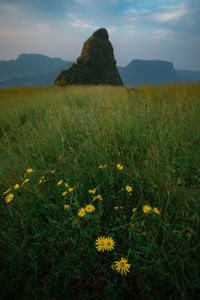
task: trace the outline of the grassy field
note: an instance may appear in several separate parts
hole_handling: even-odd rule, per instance
[[[197,299],[200,292],[199,260],[200,196],[200,84],[173,84],[175,85],[150,86],[135,88],[101,86],[57,88],[56,87],[18,88],[0,91],[0,283],[1,299],[174,299]],[[128,270],[126,274],[121,275],[122,269]],[[102,236],[103,244],[98,238]]]

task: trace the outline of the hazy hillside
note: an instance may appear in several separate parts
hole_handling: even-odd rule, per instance
[[[53,58],[38,54],[21,54],[16,60],[6,61],[0,61],[0,88],[6,88],[16,86],[36,86],[53,85],[57,76],[61,70],[66,70],[71,66],[73,62],[63,60],[59,58]],[[146,84],[158,84],[174,82],[200,81],[200,70],[199,72],[184,70],[175,70],[172,62],[157,60],[141,60],[137,59],[131,61],[127,66],[123,67],[118,66],[118,70],[123,81],[124,85],[135,86]]]

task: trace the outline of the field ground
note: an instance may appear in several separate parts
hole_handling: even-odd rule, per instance
[[[200,292],[199,260],[200,196],[200,83],[156,86],[143,86],[135,88],[100,86],[92,87],[81,86],[64,88],[49,87],[0,89],[0,283],[1,299],[163,299],[197,299]],[[112,238],[115,243],[111,250],[98,251],[95,243],[100,236]],[[126,266],[129,273],[121,275],[115,263],[124,257],[130,266],[121,264],[121,269]]]

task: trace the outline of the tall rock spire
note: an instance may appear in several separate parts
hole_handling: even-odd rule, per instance
[[[69,69],[61,72],[56,79],[55,84],[61,86],[77,84],[84,85],[95,85],[99,84],[110,85],[123,85],[121,78],[116,67],[116,62],[114,57],[113,48],[109,38],[107,30],[102,28],[94,32],[92,36],[84,43],[81,55],[77,60],[77,63],[72,65]]]

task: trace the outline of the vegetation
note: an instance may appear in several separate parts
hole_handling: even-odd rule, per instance
[[[0,268],[0,281],[1,299],[194,299],[198,297],[200,289],[199,263],[200,163],[200,84],[174,85],[142,86],[136,89],[132,88],[103,86],[70,86],[66,88],[51,87],[39,88],[18,88],[0,91]]]

